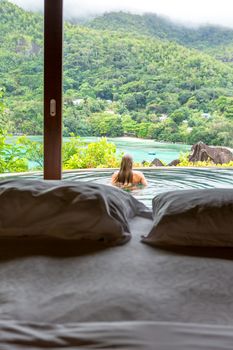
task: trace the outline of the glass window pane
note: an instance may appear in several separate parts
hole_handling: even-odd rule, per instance
[[[43,0],[36,1],[36,6],[32,2],[16,0],[8,1],[0,1],[0,44],[1,48],[0,55],[0,119],[1,128],[0,133],[1,140],[0,145],[0,172],[21,172],[42,169],[43,165],[43,53]]]

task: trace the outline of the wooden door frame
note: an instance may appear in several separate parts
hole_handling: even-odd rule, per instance
[[[63,0],[44,0],[44,179],[48,180],[55,179],[60,180],[62,177],[62,81],[63,59]]]

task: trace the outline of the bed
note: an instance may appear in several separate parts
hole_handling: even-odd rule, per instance
[[[167,249],[149,246],[140,242],[142,236],[150,231],[152,219],[135,216],[129,222],[132,239],[126,244],[113,247],[104,247],[93,242],[80,246],[76,241],[10,238],[1,240],[0,253],[0,350],[19,349],[124,349],[153,349],[157,350],[184,349],[232,349],[233,337],[233,248],[211,248],[175,247]]]

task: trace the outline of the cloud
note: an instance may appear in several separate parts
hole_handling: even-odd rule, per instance
[[[64,12],[66,18],[82,17],[90,15],[101,14],[105,12],[123,10],[138,13],[152,12],[169,17],[174,20],[182,21],[186,23],[209,23],[232,27],[233,28],[233,0],[152,0],[110,0],[64,0]],[[11,0],[11,1],[26,9],[33,10],[43,10],[43,0],[38,0],[34,1],[30,0]]]
[[[43,9],[43,1],[39,0],[40,1],[23,0],[11,0],[9,1],[27,10],[38,11],[44,10]]]

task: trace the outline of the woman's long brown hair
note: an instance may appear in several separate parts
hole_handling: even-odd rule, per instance
[[[117,178],[117,182],[124,184],[128,184],[133,182],[133,173],[132,169],[133,165],[133,160],[131,156],[129,155],[124,155],[122,158],[121,165]]]

